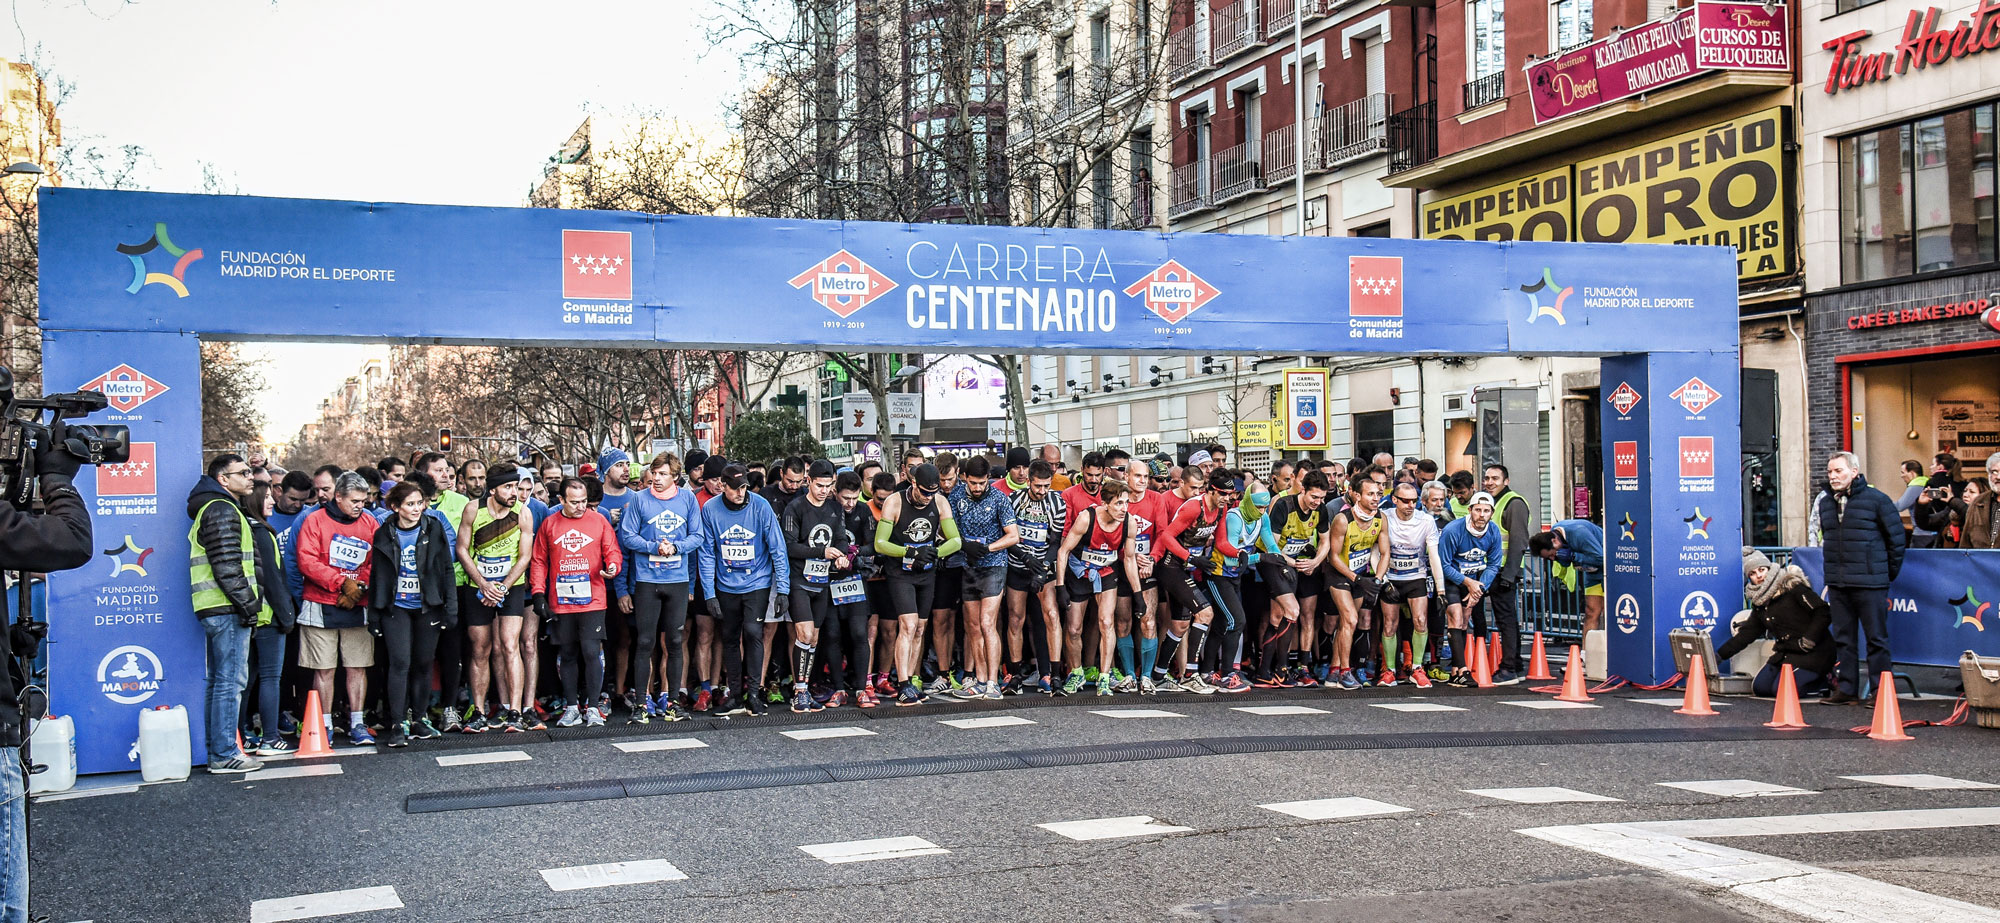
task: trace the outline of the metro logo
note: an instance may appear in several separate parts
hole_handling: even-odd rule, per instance
[[[562,234],[562,293],[564,298],[624,300],[629,301],[633,299],[631,233],[626,231],[600,231],[563,229]]]
[[[127,364],[122,364],[109,370],[82,386],[79,390],[98,391],[104,394],[109,405],[122,413],[129,413],[171,388]]]
[[[156,442],[135,442],[131,444],[128,461],[121,463],[108,463],[96,466],[96,492],[99,497],[147,497],[157,495]]]
[[[573,554],[593,541],[592,537],[576,529],[572,528],[555,539],[556,543],[566,551]]]
[[[812,298],[842,318],[847,317],[898,286],[895,282],[844,249],[788,281],[794,288],[808,289]]]
[[[1401,256],[1349,256],[1349,316],[1370,317],[1403,317],[1403,264]]]
[[[1141,298],[1147,309],[1169,323],[1177,323],[1219,296],[1221,292],[1175,260],[1170,260],[1123,290],[1126,294]]]
[[[1608,400],[1621,415],[1629,415],[1631,411],[1642,399],[1642,395],[1627,382],[1621,382],[1615,390],[1609,395]]]
[[[1616,441],[1613,445],[1614,478],[1638,478],[1638,441]]]
[[[1698,377],[1690,379],[1669,395],[1681,404],[1690,415],[1697,415],[1720,399],[1719,392]]]
[[[1714,438],[1710,436],[1681,436],[1679,440],[1679,476],[1685,478],[1714,478]]]

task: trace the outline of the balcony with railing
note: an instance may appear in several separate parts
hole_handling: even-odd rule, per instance
[[[1207,159],[1201,159],[1187,164],[1175,166],[1172,171],[1168,217],[1176,219],[1213,207],[1211,198],[1211,162]]]
[[[1130,190],[1131,194],[1130,207],[1125,215],[1117,224],[1118,229],[1131,230],[1147,230],[1156,228],[1156,216],[1154,206],[1154,183],[1149,179],[1140,179],[1132,183]]]
[[[1302,10],[1314,7],[1318,0],[1263,0],[1263,11],[1262,20],[1267,40],[1275,41],[1289,33]]]
[[[1308,169],[1330,169],[1387,150],[1388,122],[1393,100],[1392,94],[1370,94],[1334,108],[1316,119],[1316,133],[1309,140]]]
[[[1208,30],[1204,24],[1197,24],[1172,33],[1168,38],[1167,57],[1167,76],[1172,83],[1193,75],[1211,66],[1212,61]]]
[[[1214,158],[1213,204],[1220,205],[1264,189],[1264,182],[1258,141],[1252,140],[1218,152]]]
[[[1220,61],[1240,51],[1262,43],[1263,37],[1257,26],[1259,7],[1262,0],[1239,0],[1215,11],[1212,17],[1213,41],[1213,60]]]
[[[1467,111],[1499,101],[1505,96],[1505,71],[1503,70],[1469,81],[1463,85],[1463,111]]]
[[[1267,184],[1274,184],[1292,179],[1298,166],[1296,139],[1297,133],[1295,125],[1287,125],[1265,133],[1261,148],[1263,176]]]
[[[1390,115],[1388,119],[1388,145],[1390,152],[1390,174],[1421,166],[1438,158],[1436,102],[1432,100]]]

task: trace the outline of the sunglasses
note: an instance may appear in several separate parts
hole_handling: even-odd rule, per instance
[[[1416,498],[1410,497],[1396,496],[1393,499],[1396,504],[1413,504],[1417,502]]]

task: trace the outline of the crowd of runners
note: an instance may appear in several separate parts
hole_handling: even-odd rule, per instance
[[[1261,688],[1470,685],[1467,636],[1500,635],[1493,682],[1516,683],[1522,671],[1515,592],[1527,553],[1553,558],[1601,613],[1602,536],[1587,522],[1564,522],[1542,532],[1502,466],[1442,475],[1429,460],[1280,461],[1260,475],[1229,467],[1222,446],[1142,459],[1119,449],[1086,454],[1067,471],[1055,446],[965,457],[909,451],[891,471],[872,461],[848,469],[818,458],[751,460],[660,454],[640,464],[616,447],[577,467],[452,460],[436,452],[361,468],[282,472],[224,455],[209,473],[255,480],[241,505],[275,536],[292,615],[256,632],[240,727],[247,752],[268,756],[292,750],[305,690],[317,689],[329,731],[393,747],[450,733],[489,733],[768,712],[921,705],[938,696],[1233,694]]]

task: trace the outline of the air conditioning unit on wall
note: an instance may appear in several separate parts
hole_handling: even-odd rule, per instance
[[[1470,419],[1473,415],[1473,405],[1468,391],[1451,391],[1442,394],[1442,418],[1447,419]]]

